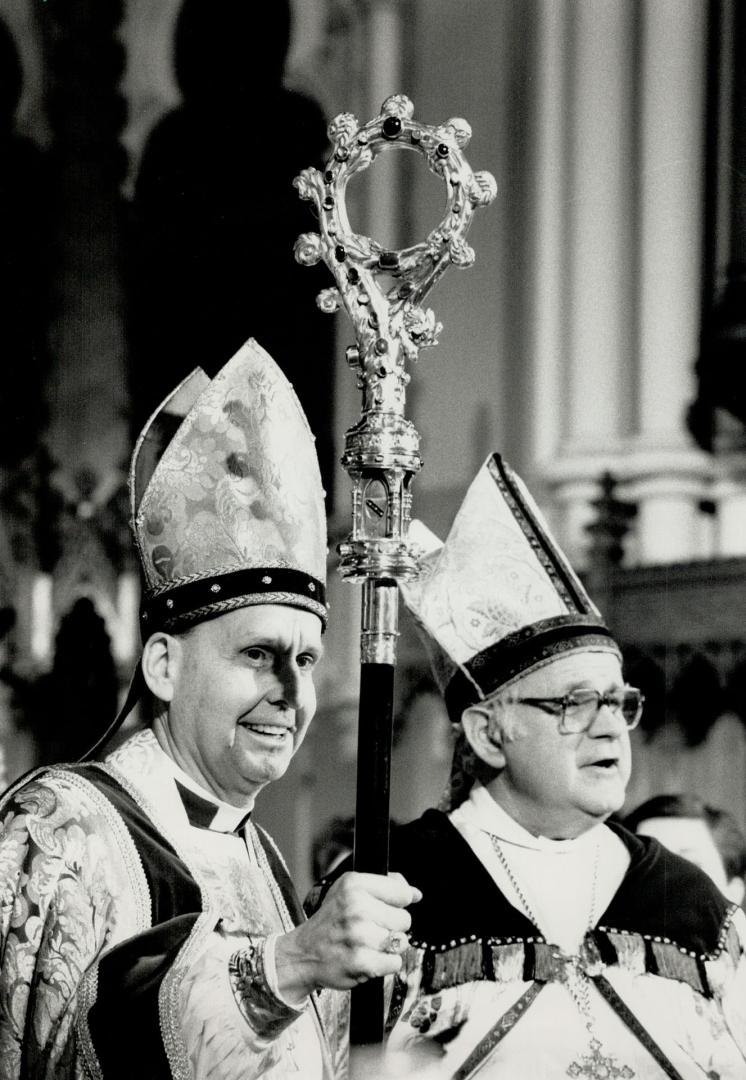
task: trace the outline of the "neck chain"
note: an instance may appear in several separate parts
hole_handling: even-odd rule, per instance
[[[569,956],[558,949],[553,955],[555,959],[562,961],[562,973],[561,978],[573,1002],[583,1019],[590,1038],[589,1052],[570,1064],[566,1071],[569,1077],[593,1080],[611,1080],[615,1078],[630,1080],[636,1075],[628,1065],[618,1066],[613,1056],[602,1054],[602,1044],[595,1031],[590,992],[591,979],[584,967],[583,957],[579,955]],[[495,853],[525,913],[549,945],[550,939],[542,926],[518,881],[508,861],[499,838],[488,832]],[[597,917],[596,912],[598,875],[600,859],[600,841],[596,844],[591,885],[588,918],[586,933],[593,928]]]
[[[503,850],[499,837],[493,834],[488,834],[496,855],[512,886],[526,914],[530,920],[540,931],[547,942],[551,939],[545,932],[516,878]],[[586,930],[591,930],[595,924],[596,918],[596,911],[598,874],[600,858],[600,843],[596,843],[589,906],[589,912]]]

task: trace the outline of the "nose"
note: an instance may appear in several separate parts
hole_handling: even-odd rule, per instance
[[[288,658],[282,662],[275,671],[276,683],[270,698],[271,702],[281,708],[296,711],[303,705],[303,690],[300,671],[295,663]]]
[[[627,724],[620,710],[611,708],[608,704],[600,704],[588,733],[595,738],[618,738],[627,731]]]

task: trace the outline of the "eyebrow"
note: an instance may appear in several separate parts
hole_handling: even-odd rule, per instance
[[[564,690],[564,695],[569,694],[577,690],[591,690],[595,691],[598,689],[595,687],[590,685],[588,680],[582,680],[572,684]],[[600,694],[608,693],[614,690],[622,689],[625,684],[614,681],[612,684],[602,691],[597,691]]]
[[[242,635],[234,645],[236,651],[240,652],[248,648],[266,648],[276,652],[287,653],[294,651],[283,638],[269,631]],[[308,644],[300,643],[297,650],[297,654],[309,653],[313,655],[316,660],[320,659],[324,652],[323,643],[317,644]]]

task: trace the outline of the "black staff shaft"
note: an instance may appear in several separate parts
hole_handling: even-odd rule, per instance
[[[395,582],[388,580],[366,582],[364,587],[362,629],[362,655],[360,689],[355,834],[353,863],[355,871],[383,874],[388,873],[389,835],[390,773],[393,721],[395,650],[397,632],[398,598]],[[357,1046],[383,1043],[384,1009],[383,980],[379,978],[362,984],[353,990],[351,1008],[351,1042]]]
[[[384,874],[388,871],[389,833],[390,765],[392,734],[394,667],[387,664],[362,664],[361,669],[355,838],[354,847],[354,867],[355,871]],[[351,1042],[356,1045],[379,1043],[383,1040],[383,979],[373,979],[355,988],[352,993],[351,1012]]]

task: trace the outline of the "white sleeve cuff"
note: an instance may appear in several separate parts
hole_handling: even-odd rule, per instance
[[[267,986],[275,997],[288,1008],[300,1011],[304,1009],[308,1001],[308,996],[304,997],[297,1001],[291,1001],[280,991],[275,960],[275,948],[279,933],[272,933],[266,936],[263,950],[264,970]]]

